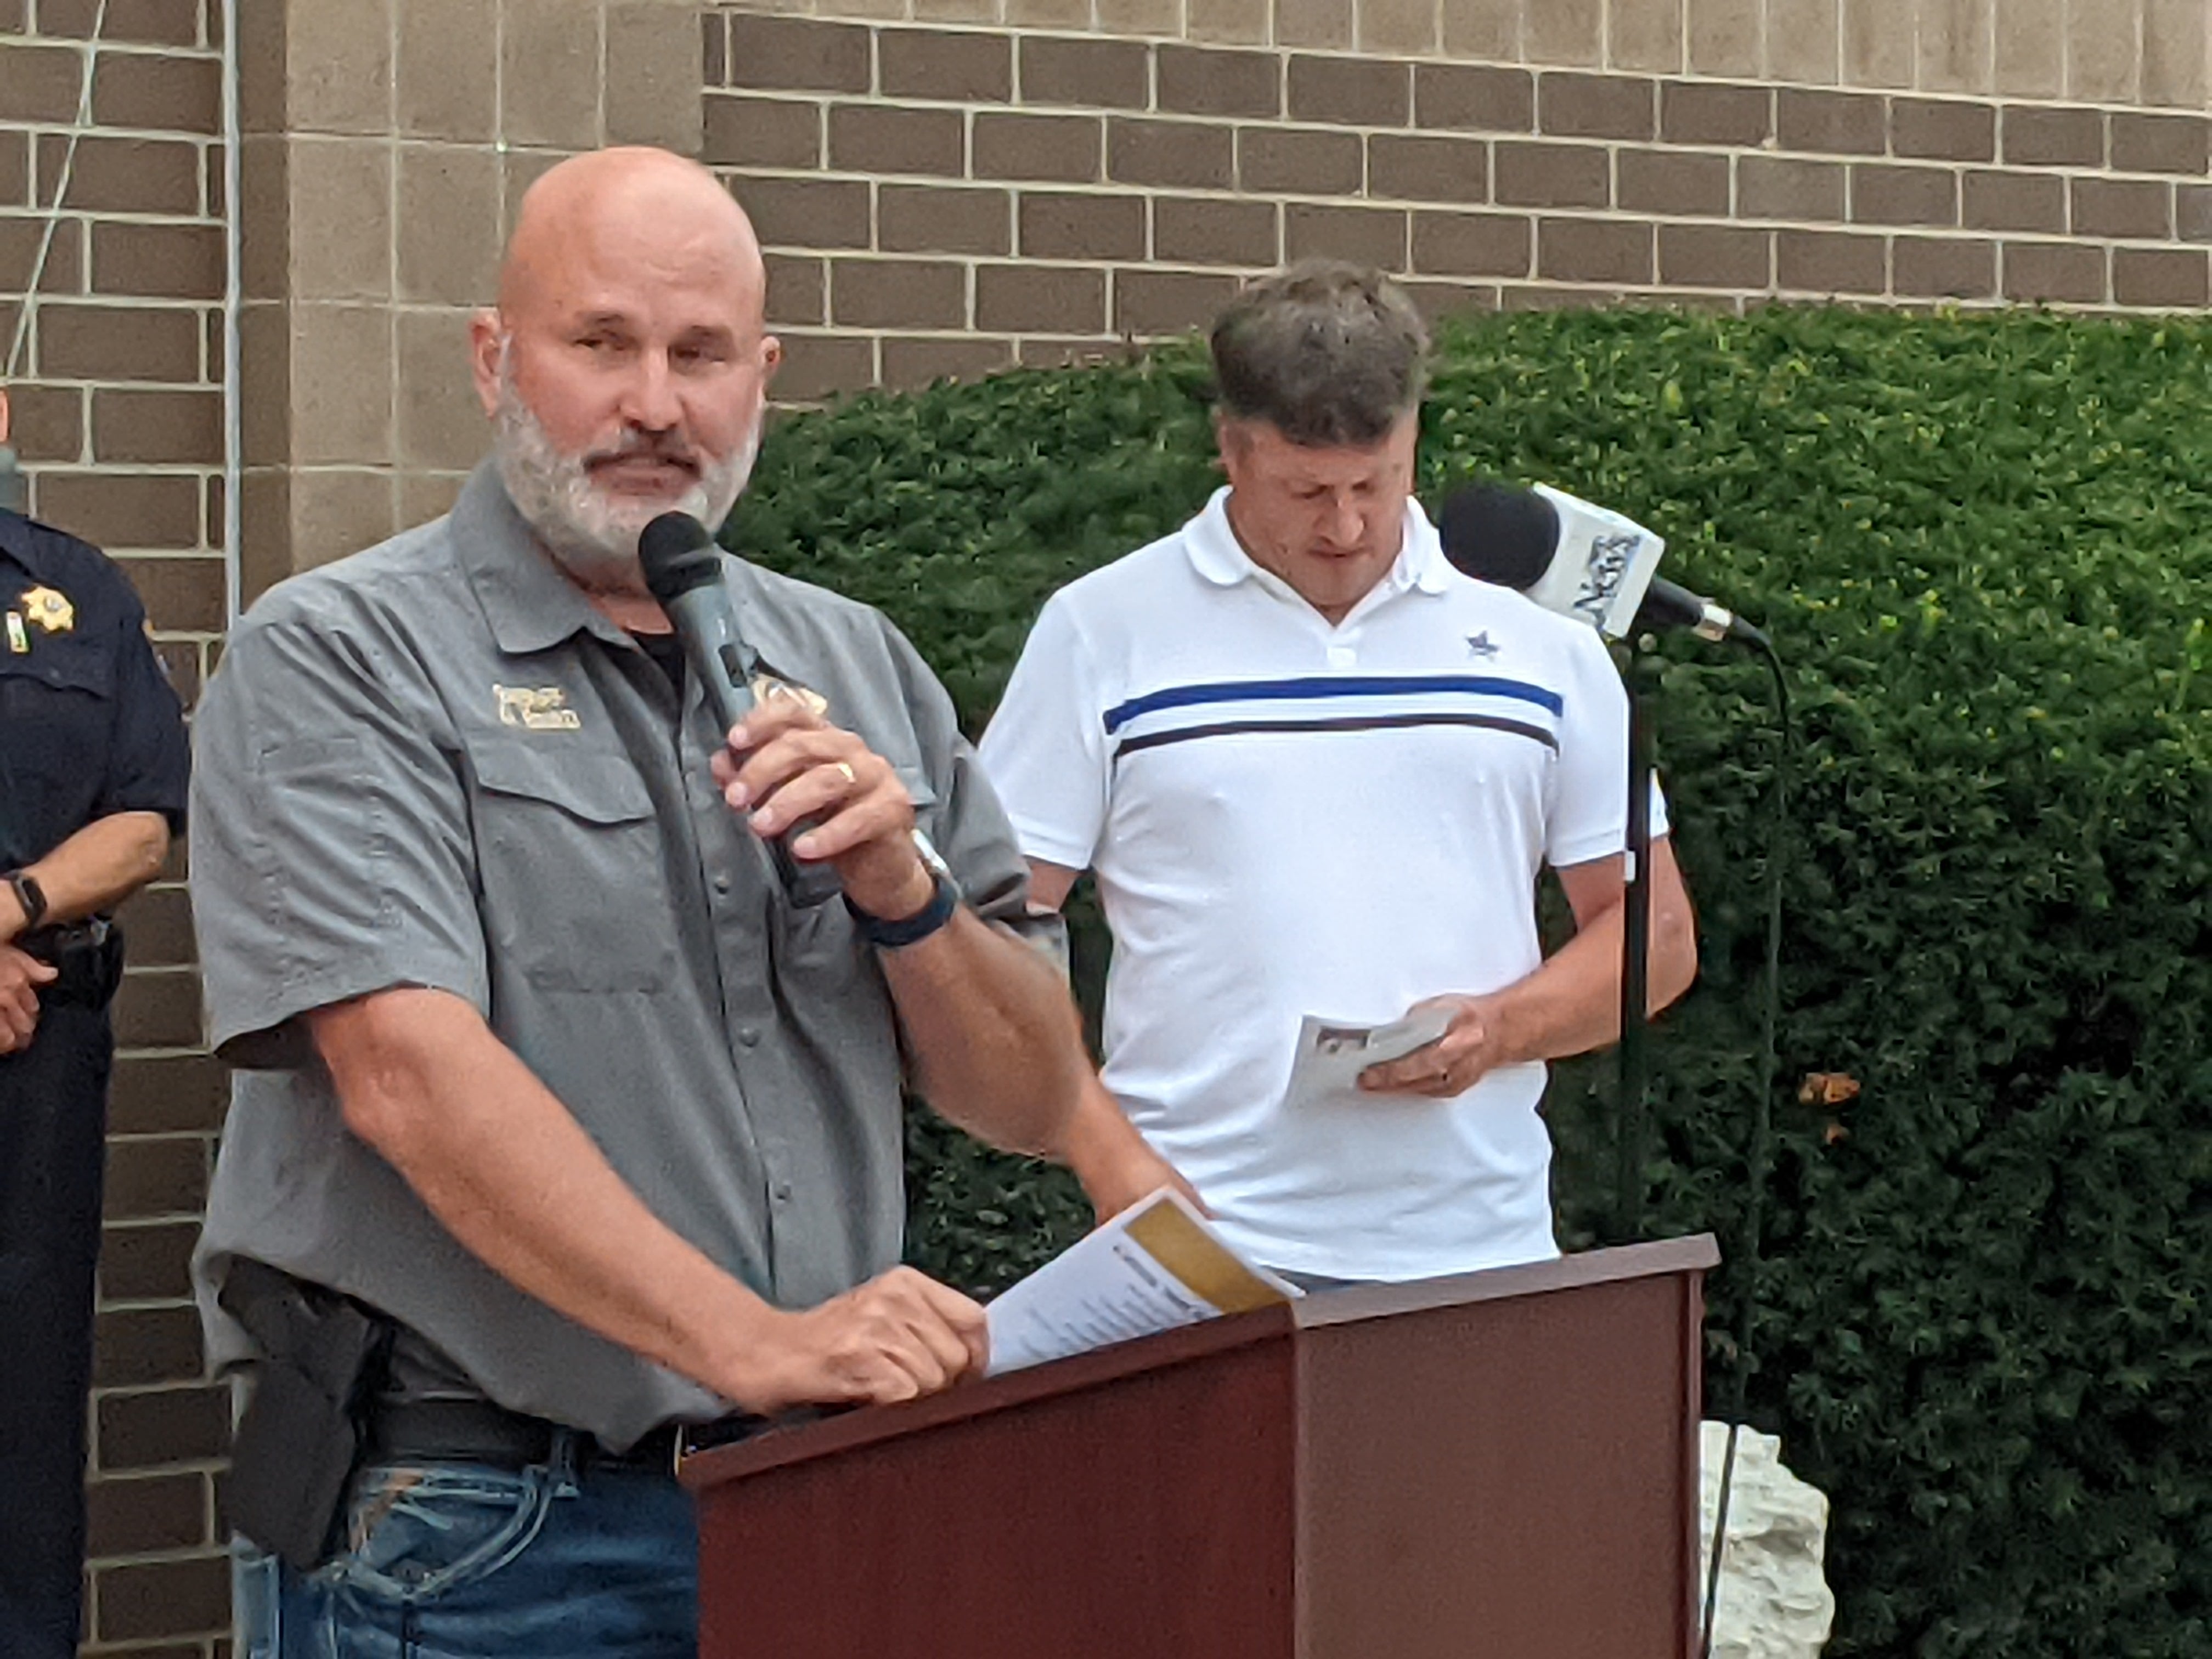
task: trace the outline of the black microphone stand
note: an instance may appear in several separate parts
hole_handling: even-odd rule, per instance
[[[1613,1243],[1633,1243],[1642,1228],[1644,1165],[1648,1132],[1649,942],[1650,931],[1650,803],[1653,769],[1645,704],[1652,641],[1649,634],[1632,633],[1623,675],[1628,708],[1626,854],[1629,864],[1624,908],[1618,1072],[1615,1185],[1611,1230]]]

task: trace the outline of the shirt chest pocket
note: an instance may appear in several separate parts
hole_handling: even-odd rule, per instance
[[[673,974],[678,942],[659,921],[668,915],[664,848],[651,797],[634,765],[623,755],[493,741],[472,750],[483,925],[495,970],[518,970],[539,991],[658,991]]]

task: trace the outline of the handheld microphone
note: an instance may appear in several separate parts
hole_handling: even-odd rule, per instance
[[[1711,641],[1730,640],[1766,647],[1766,635],[1726,609],[1656,574],[1665,540],[1623,515],[1540,483],[1528,489],[1488,482],[1459,489],[1444,501],[1437,521],[1445,558],[1464,574],[1518,590],[1549,610],[1589,623],[1610,638],[1622,638],[1632,631],[1687,627]]]

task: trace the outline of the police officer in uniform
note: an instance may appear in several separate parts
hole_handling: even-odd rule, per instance
[[[185,807],[188,754],[181,710],[148,641],[143,607],[119,568],[88,544],[0,507],[0,1652],[13,1659],[66,1659],[76,1651],[84,1525],[82,1482],[106,1094],[113,1047],[107,1008],[121,974],[122,945],[107,913],[160,872]],[[6,437],[5,393],[0,393],[0,446]]]

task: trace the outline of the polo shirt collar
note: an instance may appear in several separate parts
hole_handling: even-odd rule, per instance
[[[508,497],[494,459],[487,459],[471,473],[455,503],[448,523],[457,556],[475,592],[499,648],[512,656],[541,652],[586,630],[608,643],[623,643],[623,632],[598,610],[543,550]]]
[[[1225,485],[1217,490],[1196,518],[1186,528],[1183,539],[1188,557],[1198,575],[1215,586],[1227,587],[1249,580],[1275,579],[1251,559],[1237,538],[1227,516],[1226,505],[1231,490]],[[1452,575],[1436,531],[1418,501],[1409,498],[1399,556],[1376,586],[1387,593],[1413,590],[1431,594],[1443,592]]]

